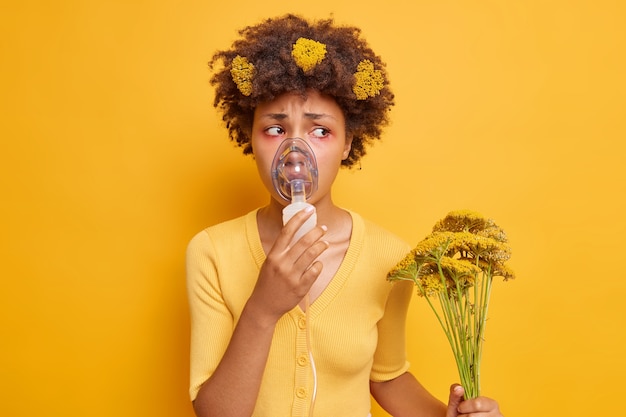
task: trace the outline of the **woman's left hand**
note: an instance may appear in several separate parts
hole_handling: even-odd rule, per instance
[[[455,384],[450,387],[450,393],[446,415],[446,417],[462,417],[470,415],[474,417],[503,417],[499,409],[498,403],[492,399],[483,396],[468,400],[463,400],[464,391],[463,386]]]

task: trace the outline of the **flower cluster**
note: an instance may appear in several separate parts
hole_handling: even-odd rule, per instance
[[[500,276],[506,280],[514,278],[514,273],[505,263],[509,260],[511,253],[505,232],[491,220],[475,212],[464,210],[451,212],[444,218],[435,224],[432,233],[416,245],[412,251],[387,274],[390,281],[405,280],[414,282],[420,296],[425,297],[442,327],[451,345],[467,398],[473,398],[480,395],[480,365],[483,340],[493,277]]]
[[[293,46],[292,51],[292,56],[298,66],[306,73],[322,62],[326,55],[326,45],[322,43],[306,38],[299,38]]]
[[[234,82],[241,93],[245,96],[249,96],[252,92],[252,81],[255,72],[255,68],[253,64],[249,62],[247,58],[237,55],[232,62],[230,71]]]
[[[355,78],[355,83],[353,90],[359,100],[364,100],[379,94],[384,85],[384,80],[381,70],[374,70],[374,64],[368,60],[363,60],[358,64],[356,73],[354,74]]]
[[[359,62],[354,75],[355,83],[354,81],[353,90],[358,100],[365,100],[370,97],[378,95],[384,86],[384,77],[381,70],[375,70],[374,63],[366,59]],[[325,44],[306,38],[299,38],[293,46],[291,54],[297,66],[303,70],[305,74],[310,72],[326,58],[327,49]],[[245,96],[249,96],[252,92],[253,80],[255,72],[255,67],[247,58],[237,55],[232,61],[230,70],[232,78],[240,92]]]

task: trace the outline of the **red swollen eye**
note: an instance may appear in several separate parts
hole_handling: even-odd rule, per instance
[[[319,127],[320,128],[316,128],[311,132],[311,136],[318,138],[322,138],[327,137],[330,132],[329,130],[325,128]]]
[[[280,136],[284,134],[286,132],[281,127],[277,126],[273,126],[268,128],[264,131],[269,135],[272,136]]]

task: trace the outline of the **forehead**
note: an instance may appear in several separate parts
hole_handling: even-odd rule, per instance
[[[270,101],[259,104],[255,110],[255,118],[271,115],[278,117],[287,118],[302,115],[311,117],[322,116],[327,116],[343,120],[343,111],[333,97],[321,94],[315,90],[309,90],[305,93],[288,92],[281,95]]]

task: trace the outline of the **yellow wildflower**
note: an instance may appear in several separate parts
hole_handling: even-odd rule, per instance
[[[447,257],[443,257],[440,262],[440,264],[443,270],[449,273],[451,277],[455,279],[459,279],[463,278],[469,282],[473,282],[474,276],[482,271],[480,268],[472,263],[466,260]]]
[[[293,46],[291,53],[297,65],[306,73],[322,62],[326,55],[326,45],[322,43],[306,38],[299,38]]]
[[[474,232],[477,230],[482,230],[488,222],[480,213],[468,210],[457,210],[449,213],[433,227],[433,231],[445,231],[456,232],[467,231]]]
[[[417,258],[428,257],[436,259],[442,256],[448,249],[450,242],[454,236],[454,233],[442,232],[440,233],[432,233],[416,245],[413,251],[416,257]]]
[[[356,73],[354,74],[355,78],[355,84],[353,87],[353,91],[356,95],[357,99],[362,100],[378,95],[384,86],[384,80],[382,71],[374,69],[374,64],[368,60],[363,60],[358,64]]]
[[[483,230],[477,231],[478,235],[487,237],[492,238],[500,242],[505,243],[508,241],[507,236],[503,229],[496,225],[492,220],[488,220],[486,226]]]
[[[453,233],[449,232],[452,236],[446,256],[453,256],[456,254],[463,258],[476,258],[485,259],[494,262],[504,262],[510,258],[511,254],[510,249],[506,243],[484,235],[476,233],[476,234],[466,231]],[[439,233],[446,233],[444,232],[436,232]]]
[[[474,398],[480,395],[480,366],[485,327],[493,277],[500,276],[506,280],[515,278],[514,272],[504,264],[511,256],[505,232],[492,221],[475,212],[463,210],[451,212],[434,226],[432,233],[420,242],[416,246],[392,271],[387,279],[394,280],[410,280],[414,282],[420,296],[425,297],[447,336],[454,354],[462,384],[466,391],[466,398]]]
[[[396,280],[407,279],[413,280],[417,273],[417,266],[412,252],[408,253],[388,274],[388,279],[392,280]]]
[[[510,279],[515,279],[515,274],[513,270],[506,265],[502,263],[497,263],[485,261],[479,261],[479,265],[482,270],[490,273],[492,277],[498,276],[502,277],[506,281]]]
[[[232,62],[230,71],[232,78],[240,92],[245,96],[249,96],[252,92],[252,81],[255,71],[254,65],[247,60],[247,58],[237,55]]]
[[[429,274],[420,276],[416,282],[418,289],[418,295],[427,297],[431,297],[439,293],[444,291],[446,289],[438,273],[433,273]]]
[[[515,274],[513,270],[506,265],[500,264],[494,266],[493,272],[493,276],[499,276],[503,277],[505,281],[509,280],[510,279],[515,279]]]

